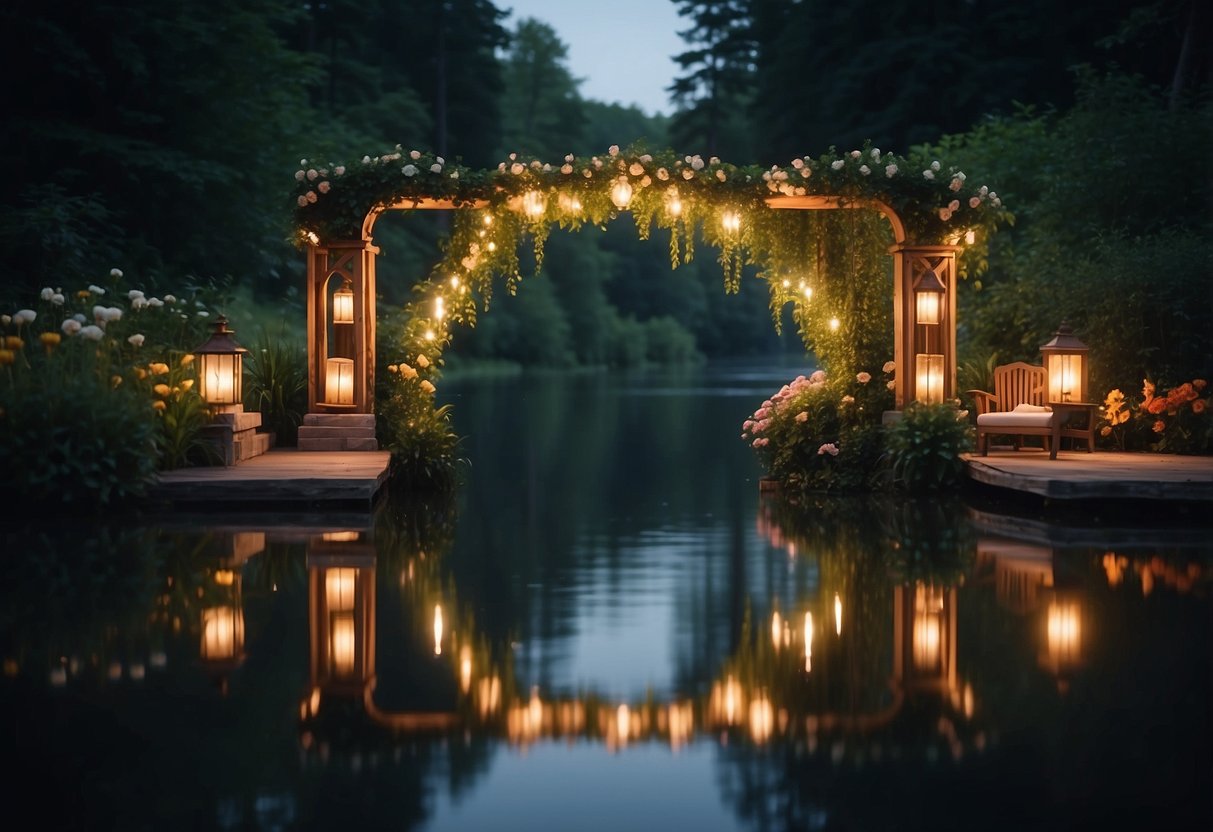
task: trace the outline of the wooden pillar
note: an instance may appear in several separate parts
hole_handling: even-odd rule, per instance
[[[366,240],[330,242],[322,245],[309,245],[307,261],[307,321],[308,413],[374,414],[375,341],[376,315],[375,256],[380,250]],[[332,293],[347,282],[353,294],[353,346],[334,344],[330,337]],[[334,365],[331,359],[344,359],[352,363],[342,366]]]
[[[894,259],[895,359],[896,367],[896,408],[901,411],[912,401],[948,400],[956,397],[956,256],[962,247],[947,245],[916,245],[901,243],[890,247]],[[916,290],[931,273],[942,284],[943,290],[939,324],[919,323],[916,307]],[[921,372],[928,366],[930,370],[929,377]]]

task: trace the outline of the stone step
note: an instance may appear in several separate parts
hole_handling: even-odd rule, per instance
[[[212,423],[226,425],[237,431],[251,430],[261,426],[262,422],[262,414],[258,412],[217,413],[213,418]]]
[[[298,441],[298,450],[303,451],[378,451],[378,444],[376,438],[364,439],[343,437],[335,438],[308,438],[301,436]]]
[[[318,439],[342,437],[356,439],[374,438],[376,434],[374,427],[307,426],[303,425],[297,430],[300,438]]]
[[[273,446],[274,434],[270,433],[245,432],[235,434],[233,445],[234,463],[250,459],[266,452]]]
[[[303,426],[332,427],[375,427],[375,415],[359,413],[309,413],[304,415]]]

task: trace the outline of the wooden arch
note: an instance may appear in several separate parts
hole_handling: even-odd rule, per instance
[[[373,443],[363,441],[373,436],[375,357],[375,258],[379,250],[373,243],[373,228],[379,216],[387,210],[462,210],[488,207],[488,200],[455,201],[421,197],[373,207],[362,221],[360,239],[307,243],[307,287],[308,415],[300,433],[300,447],[329,450],[373,449]],[[836,196],[808,195],[803,196],[773,195],[763,201],[774,210],[823,210],[868,208],[878,210],[890,223],[895,243],[888,249],[894,265],[895,399],[898,412],[912,401],[941,402],[956,396],[956,298],[958,245],[919,245],[908,239],[905,223],[889,204],[873,198],[844,199]],[[334,357],[332,282],[338,277],[353,292],[353,336],[347,340],[352,364],[352,389],[336,395],[332,387],[338,377],[333,373]],[[933,323],[923,317],[916,302],[917,289],[926,287],[938,300]],[[348,432],[355,424],[361,432],[357,437],[339,437],[343,424]]]

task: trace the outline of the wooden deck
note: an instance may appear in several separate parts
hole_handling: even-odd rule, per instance
[[[323,507],[355,507],[370,508],[387,478],[390,455],[388,451],[301,451],[294,449],[274,449],[233,466],[195,467],[160,473],[151,496],[153,500],[178,505],[219,504],[249,508],[279,506],[318,508]]]
[[[1115,500],[1195,502],[1213,502],[1213,456],[1181,456],[1169,454],[1069,451],[1060,451],[1055,460],[1039,449],[1011,450],[991,449],[988,456],[965,454],[968,475],[973,482],[1053,500]]]

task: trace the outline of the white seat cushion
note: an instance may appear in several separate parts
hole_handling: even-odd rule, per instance
[[[1025,427],[1040,428],[1047,428],[1051,427],[1056,414],[1048,409],[1041,411],[1015,411],[980,414],[977,418],[977,426],[989,428],[1021,428]]]

